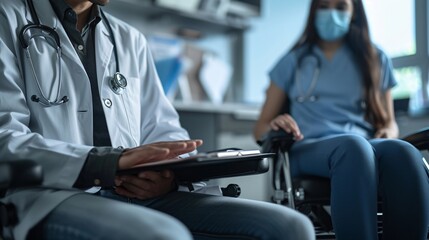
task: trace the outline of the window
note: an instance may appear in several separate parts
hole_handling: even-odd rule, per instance
[[[392,58],[416,54],[415,23],[415,6],[414,1],[394,0],[363,0],[368,20],[372,39],[377,45],[382,46],[383,50]]]
[[[417,91],[421,87],[421,83],[420,79],[422,78],[421,75],[420,69],[417,67],[406,67],[402,68],[398,68],[394,70],[394,74],[398,82],[397,86],[395,86],[392,90],[392,95],[394,99],[404,99],[408,98]]]
[[[427,5],[426,0],[363,0],[370,27],[370,33],[373,41],[384,50],[389,57],[391,57],[395,69],[394,73],[397,80],[398,84],[392,91],[393,98],[396,100],[409,98],[415,95],[418,90],[427,85],[429,59],[428,61],[427,47],[428,41],[427,32]],[[427,96],[427,91],[423,94]]]

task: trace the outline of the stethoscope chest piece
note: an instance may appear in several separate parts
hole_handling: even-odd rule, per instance
[[[116,72],[110,81],[110,86],[112,90],[114,93],[119,95],[122,94],[123,90],[125,89],[127,85],[127,81],[126,79],[121,73],[117,72]]]

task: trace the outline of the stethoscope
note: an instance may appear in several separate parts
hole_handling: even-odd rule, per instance
[[[319,80],[322,61],[320,57],[314,51],[314,47],[309,47],[304,54],[299,55],[297,60],[298,64],[296,69],[294,82],[295,82],[297,90],[299,93],[297,97],[295,97],[296,102],[301,103],[306,103],[304,102],[313,103],[319,100],[319,96],[314,94],[314,90]],[[310,84],[306,91],[304,91],[302,86],[301,69],[305,58],[310,58],[310,57],[315,59],[316,62],[315,67]],[[363,99],[359,102],[361,109],[366,109],[366,103]]]
[[[40,104],[43,106],[48,107],[60,105],[70,101],[67,96],[60,97],[62,81],[62,74],[61,59],[62,53],[59,35],[54,28],[41,24],[32,0],[27,0],[29,7],[30,13],[35,23],[29,23],[22,28],[18,36],[22,47],[25,51],[26,56],[29,60],[32,71],[35,78],[36,84],[41,96],[35,94],[31,96],[31,100]],[[49,99],[42,90],[41,83],[36,73],[29,49],[31,39],[42,37],[51,45],[55,48],[58,61],[58,84],[56,92],[57,92],[54,100]],[[109,82],[110,87],[114,93],[119,95],[122,94],[127,85],[127,79],[120,73],[119,64],[119,59],[114,35],[110,23],[101,9],[100,10],[102,17],[105,21],[112,39],[114,53],[116,65],[116,71],[115,73]],[[33,34],[32,31],[36,30]]]
[[[295,77],[294,81],[298,92],[298,96],[296,97],[295,98],[296,102],[300,103],[309,102],[314,102],[318,100],[318,96],[314,94],[314,90],[319,79],[321,66],[321,61],[319,57],[313,52],[313,48],[311,46],[305,53],[298,57],[297,63],[298,61],[297,67],[295,73]],[[309,86],[306,91],[305,89],[304,91],[302,84],[301,71],[303,60],[310,57],[316,59],[316,66],[314,72],[313,72],[311,81]]]

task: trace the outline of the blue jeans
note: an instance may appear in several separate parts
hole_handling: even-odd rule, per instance
[[[376,221],[377,199],[381,196],[383,213],[383,239],[408,239],[419,240],[426,239],[429,223],[429,178],[422,161],[422,156],[418,150],[411,145],[401,140],[381,139],[367,140],[361,137],[353,135],[338,135],[327,137],[316,141],[299,143],[291,148],[291,167],[293,175],[313,175],[331,178],[331,207],[332,219],[337,239],[358,239],[373,240],[377,239],[377,225]]]
[[[183,192],[174,192],[159,198],[144,201],[122,197],[110,191],[102,191],[100,196],[85,194],[76,195],[65,201],[52,212],[31,232],[32,236],[39,235],[43,239],[190,239],[264,239],[268,240],[285,239],[315,239],[314,230],[310,221],[303,215],[286,207],[264,202],[234,198]]]

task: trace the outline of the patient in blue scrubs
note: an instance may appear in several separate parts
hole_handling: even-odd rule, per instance
[[[383,239],[426,239],[429,222],[429,191],[428,176],[423,166],[421,153],[411,145],[398,139],[398,128],[395,120],[391,89],[396,84],[390,59],[377,47],[370,40],[366,15],[361,0],[312,0],[307,24],[303,34],[293,48],[279,60],[269,74],[271,81],[260,117],[255,127],[254,134],[256,139],[261,139],[268,131],[281,129],[294,134],[296,141],[290,152],[292,175],[315,175],[331,178],[331,207],[332,219],[337,239],[359,239],[372,240],[377,239],[377,200],[379,195],[383,202]],[[290,105],[287,113],[281,112],[286,101]]]

